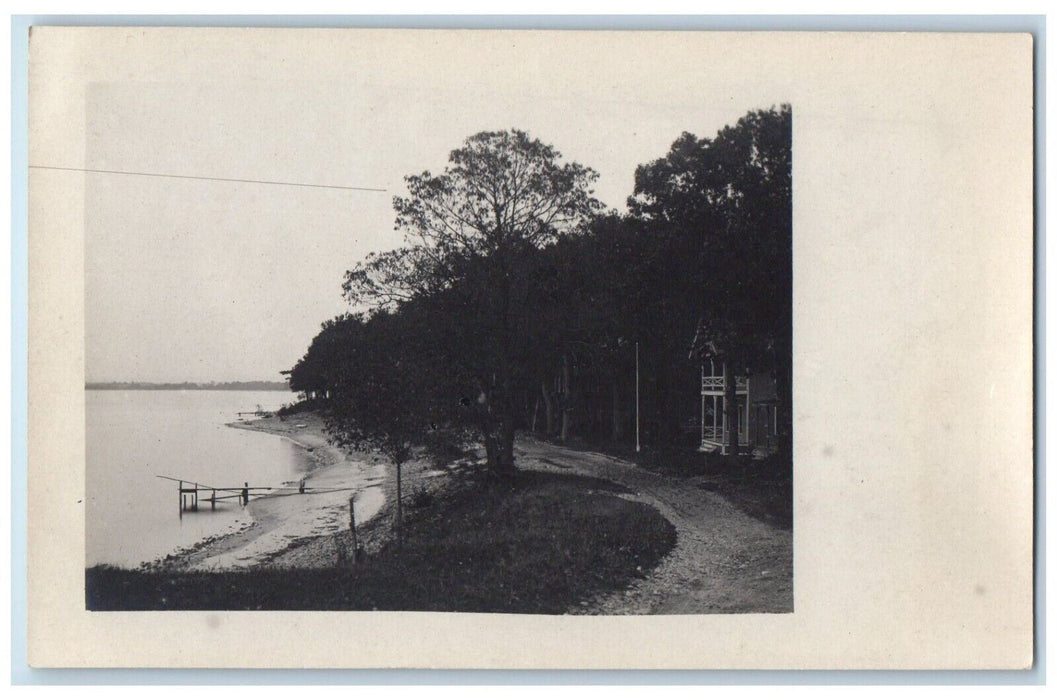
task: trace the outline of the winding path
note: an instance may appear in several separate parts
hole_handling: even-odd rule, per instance
[[[585,601],[573,612],[585,614],[664,614],[793,612],[793,558],[792,531],[780,530],[747,515],[719,495],[701,488],[702,479],[665,477],[616,458],[592,452],[577,451],[525,438],[516,444],[516,455],[520,468],[593,476],[611,481],[631,490],[630,498],[652,505],[677,528],[677,544],[658,566],[626,590]]]

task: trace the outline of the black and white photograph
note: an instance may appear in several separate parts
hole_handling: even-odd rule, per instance
[[[86,605],[89,610],[370,610],[584,614],[786,613],[793,611],[792,488],[792,105],[750,88],[726,101],[631,102],[618,96],[551,93],[515,76],[450,76],[440,85],[427,73],[411,83],[365,79],[334,89],[317,85],[99,84],[86,94],[86,163],[33,164],[40,177],[85,179]]]
[[[414,668],[799,668],[1018,667],[1031,658],[1032,486],[1032,47],[1030,35],[1000,34],[113,27],[33,27],[29,37],[29,651],[34,663],[97,667]]]

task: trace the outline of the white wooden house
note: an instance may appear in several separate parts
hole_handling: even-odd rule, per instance
[[[776,390],[774,378],[770,373],[756,372],[742,375],[730,373],[734,382],[738,416],[738,443],[742,451],[751,452],[756,456],[763,456],[775,452],[778,444],[778,413]],[[728,427],[726,423],[724,370],[723,363],[712,359],[704,359],[701,368],[701,443],[699,450],[709,452],[718,450],[726,454]]]

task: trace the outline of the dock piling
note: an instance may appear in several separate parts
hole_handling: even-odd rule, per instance
[[[198,512],[203,499],[209,503],[212,511],[216,511],[218,502],[236,498],[241,506],[248,506],[252,493],[256,491],[258,495],[272,491],[286,489],[288,485],[278,487],[268,486],[260,486],[250,487],[248,481],[243,483],[242,487],[222,487],[199,483],[162,475],[156,477],[178,483],[178,512],[181,520],[185,512]],[[300,494],[308,494],[308,489],[303,478],[299,487]]]

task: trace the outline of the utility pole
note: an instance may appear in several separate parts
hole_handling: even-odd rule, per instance
[[[640,383],[639,356],[639,343],[636,342],[635,350],[636,368],[636,409],[635,413],[636,417],[636,451],[637,453],[641,451],[640,435],[640,400],[639,395],[640,391],[639,387]]]

